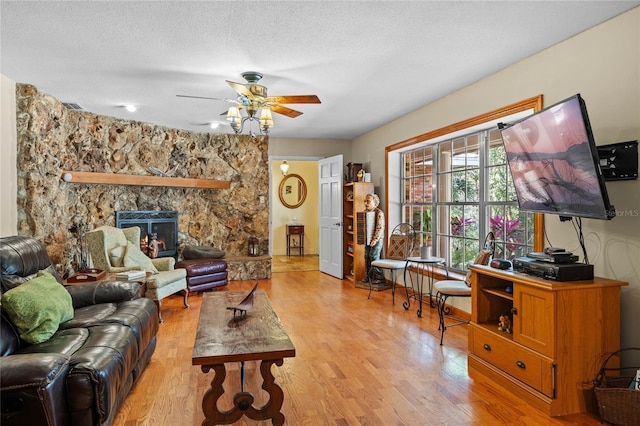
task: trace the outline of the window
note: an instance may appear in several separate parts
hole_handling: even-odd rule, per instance
[[[488,231],[492,231],[496,239],[495,257],[511,259],[522,256],[531,251],[539,251],[542,244],[542,216],[520,211],[507,162],[501,136],[496,123],[512,121],[527,115],[541,108],[541,96],[505,109],[509,113],[496,120],[496,113],[488,113],[494,120],[484,122],[479,118],[469,120],[477,122],[474,126],[461,127],[454,132],[456,125],[447,127],[448,134],[444,132],[431,139],[413,138],[409,144],[400,144],[387,148],[387,154],[395,153],[400,155],[390,155],[388,160],[397,159],[400,163],[400,179],[401,195],[397,201],[401,208],[400,221],[411,223],[419,234],[420,244],[431,245],[433,254],[445,258],[449,266],[455,270],[464,271],[468,262],[473,261],[483,244]],[[389,205],[394,204],[393,194],[389,194],[391,198]]]

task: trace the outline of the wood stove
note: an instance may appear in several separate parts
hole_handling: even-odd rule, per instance
[[[152,211],[116,211],[116,226],[119,228],[124,228],[136,226],[140,227],[140,248],[146,254],[148,254],[149,244],[153,234],[156,234],[158,245],[158,257],[163,257],[174,256],[177,254],[178,242],[178,211]]]

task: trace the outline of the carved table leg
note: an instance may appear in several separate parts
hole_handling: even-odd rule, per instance
[[[279,359],[275,360],[262,360],[260,368],[263,379],[263,383],[262,387],[269,395],[269,399],[266,404],[257,411],[255,416],[248,414],[246,415],[255,420],[271,419],[273,425],[278,426],[283,425],[285,417],[280,411],[281,410],[284,398],[284,394],[281,388],[275,382],[275,378],[271,371],[271,367],[274,363],[278,366],[283,366],[283,359]]]
[[[211,388],[207,390],[203,398],[202,407],[205,418],[201,426],[210,426],[220,424],[230,424],[235,422],[245,415],[252,420],[264,420],[271,419],[273,425],[280,426],[284,424],[284,415],[280,412],[284,398],[283,390],[275,382],[275,378],[271,372],[271,367],[274,363],[280,367],[283,363],[283,359],[275,360],[262,360],[260,368],[263,379],[262,387],[269,395],[269,399],[265,405],[259,408],[253,407],[254,397],[250,392],[237,392],[233,399],[234,407],[226,411],[219,411],[217,404],[218,400],[224,393],[223,385],[226,375],[226,370],[224,364],[210,365],[201,366],[202,371],[206,373],[211,369],[215,370],[215,375],[211,383]]]
[[[190,306],[188,302],[189,290],[183,290],[184,294],[184,300],[183,300],[185,308],[191,307]]]

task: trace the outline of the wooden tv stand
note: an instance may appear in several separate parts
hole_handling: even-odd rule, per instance
[[[626,282],[597,277],[592,280],[566,282],[550,281],[519,273],[495,269],[487,266],[472,265],[472,317],[469,329],[468,350],[468,371],[472,378],[480,372],[550,416],[556,416],[596,410],[592,381],[596,375],[605,355],[620,349],[620,289]],[[508,315],[512,322],[514,334],[498,331],[499,315]],[[510,285],[513,290],[512,295],[504,290]]]

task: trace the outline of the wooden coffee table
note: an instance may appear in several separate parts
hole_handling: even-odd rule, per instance
[[[281,323],[264,291],[257,290],[252,308],[243,316],[236,316],[226,307],[235,307],[248,293],[223,291],[203,294],[199,320],[192,358],[192,365],[201,365],[202,371],[206,373],[213,369],[215,374],[210,387],[203,396],[202,406],[205,418],[201,425],[230,424],[238,420],[244,415],[253,420],[271,420],[273,425],[283,425],[285,416],[280,412],[284,398],[283,390],[276,384],[271,369],[273,364],[281,366],[285,357],[295,357],[295,348]],[[225,363],[241,362],[241,380],[244,380],[244,361],[261,360],[260,369],[263,381],[262,388],[269,394],[269,399],[265,405],[258,408],[253,405],[254,397],[250,392],[244,391],[244,382],[241,389],[233,398],[234,407],[226,411],[220,411],[217,405],[218,400],[224,393],[223,385],[226,375]]]

